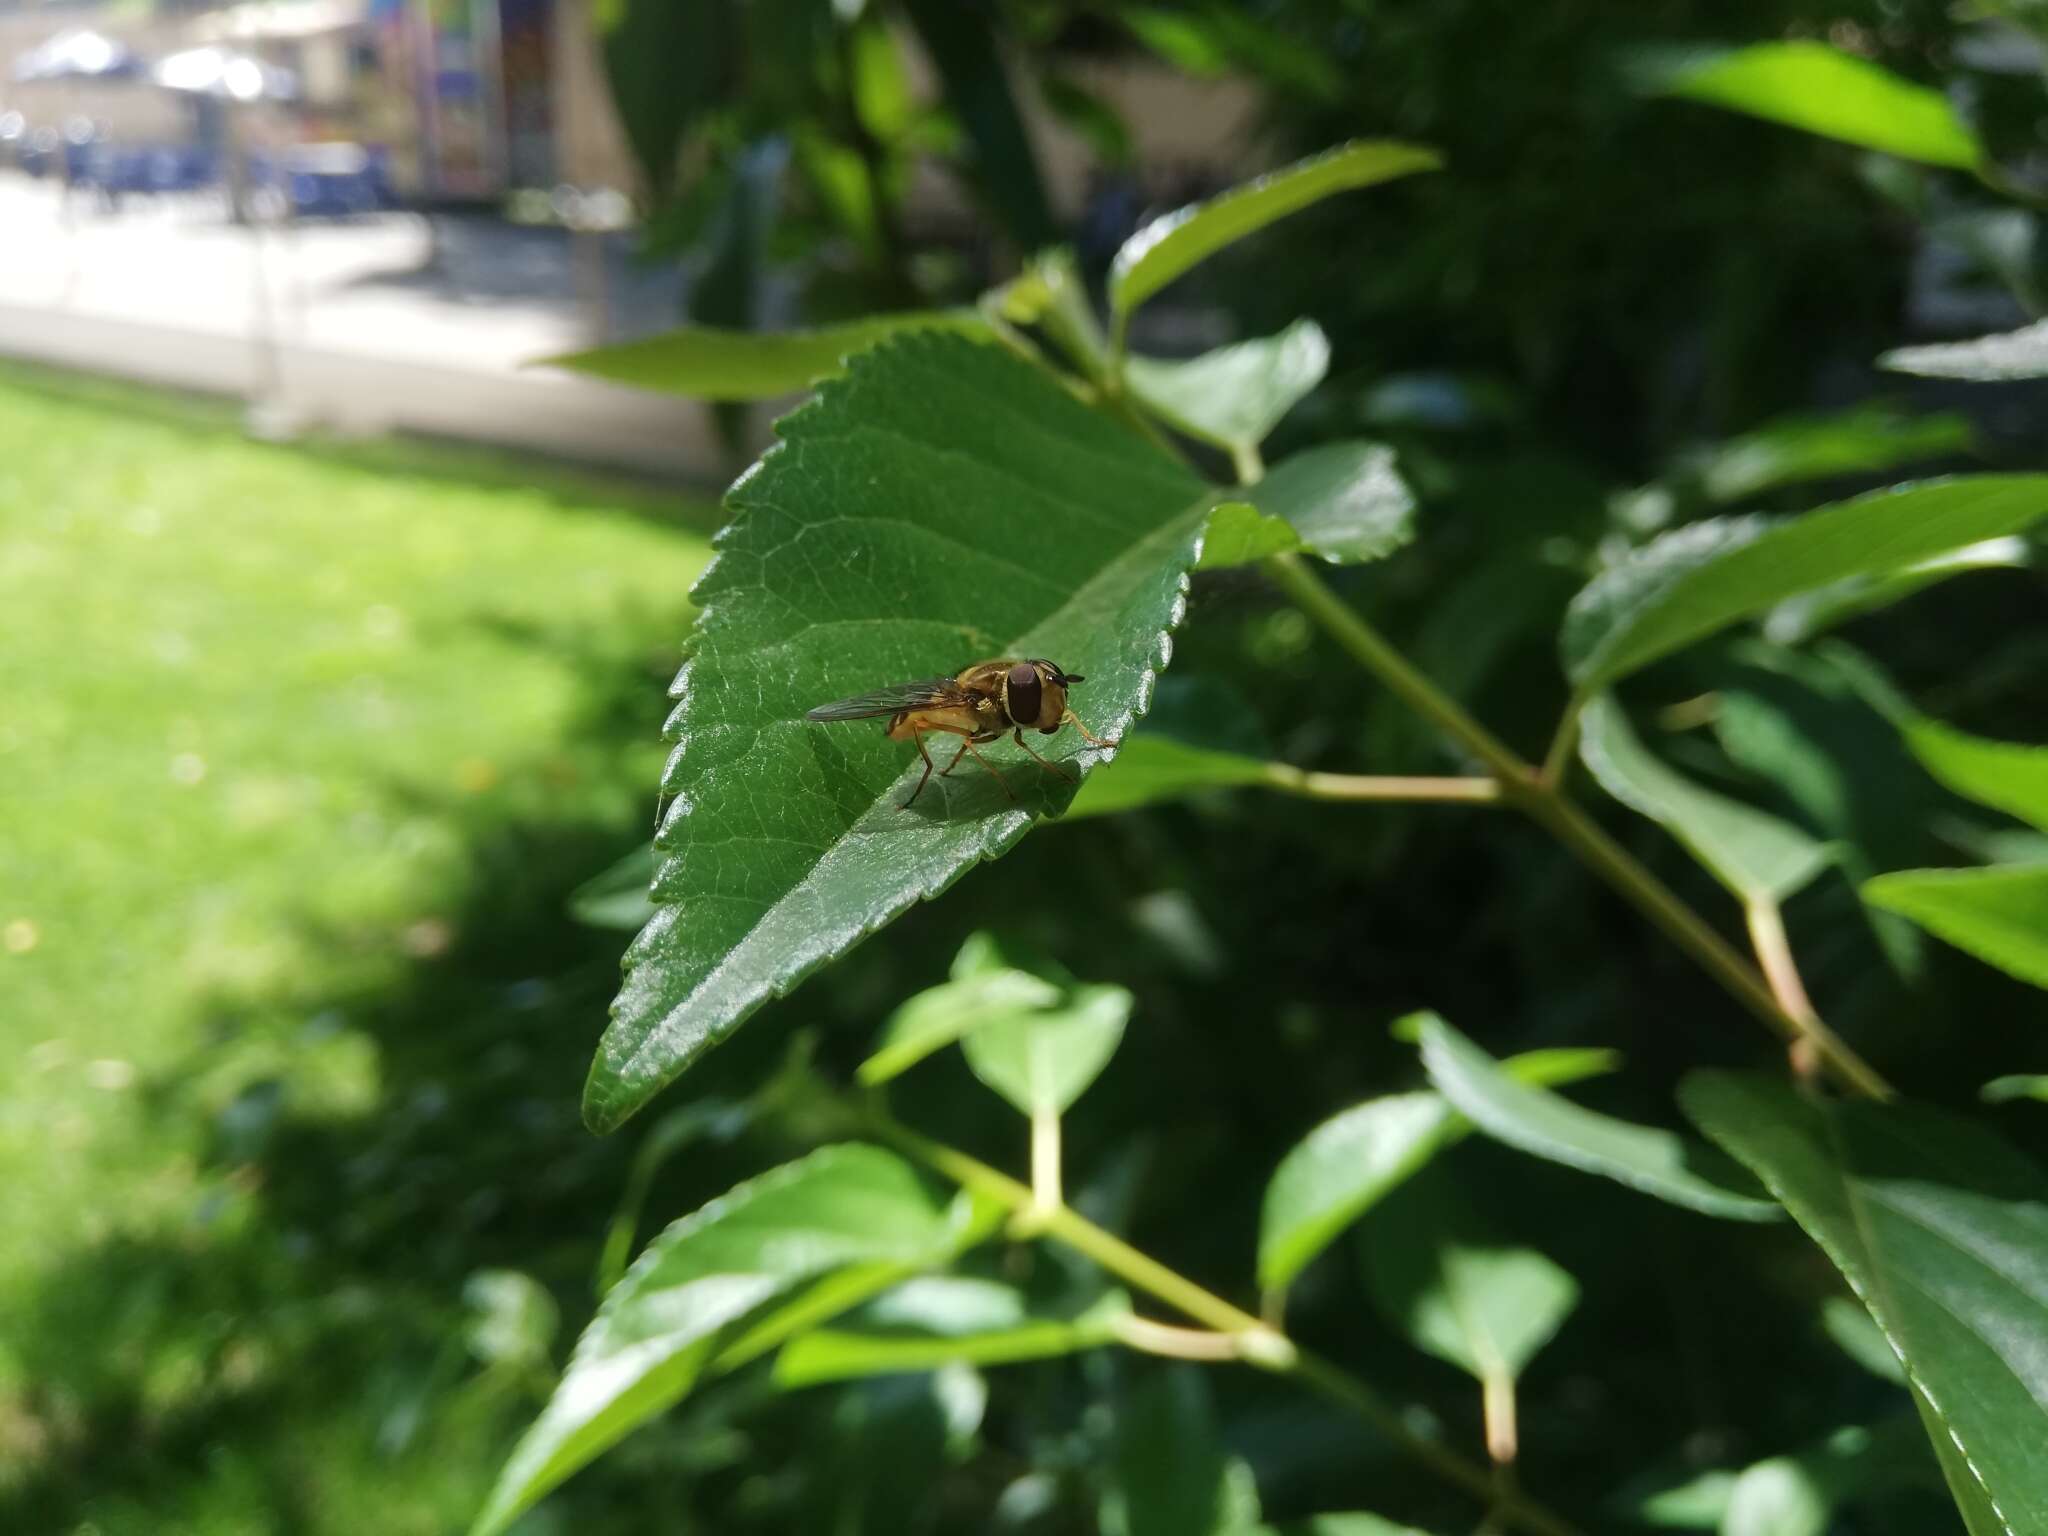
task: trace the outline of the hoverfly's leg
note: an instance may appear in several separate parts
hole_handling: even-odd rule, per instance
[[[917,746],[924,763],[924,771],[916,787],[908,799],[901,803],[900,809],[908,810],[927,783],[933,772],[933,762],[923,740],[923,730],[912,729],[912,738]]]
[[[1106,748],[1113,748],[1119,745],[1119,741],[1100,738],[1094,735],[1069,708],[1064,712],[1062,723],[1071,723],[1089,745]]]
[[[961,747],[956,752],[954,759],[950,762],[948,768],[939,772],[941,777],[949,776],[953,770],[957,767],[958,763],[967,751],[967,744],[964,738]]]
[[[999,771],[975,749],[972,739],[963,740],[963,749],[972,753],[987,771],[992,775],[1008,797],[1014,802],[1018,798]]]
[[[1021,727],[1014,731],[1013,738],[1016,744],[1023,748],[1026,752],[1059,777],[1069,782],[1074,782],[1073,775],[1060,765],[1047,760],[1033,748],[1025,739]]]

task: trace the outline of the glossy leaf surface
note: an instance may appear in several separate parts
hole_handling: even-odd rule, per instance
[[[780,428],[784,440],[727,498],[734,517],[694,595],[701,611],[695,654],[679,675],[665,788],[676,797],[657,841],[656,914],[628,951],[626,978],[585,1094],[586,1118],[600,1130],[617,1125],[760,1004],[1021,837],[1038,818],[1063,811],[1075,786],[1004,741],[980,749],[1018,799],[969,758],[952,777],[934,776],[907,810],[921,767],[915,747],[885,739],[880,722],[806,723],[808,707],[1007,655],[1049,657],[1086,678],[1071,705],[1098,735],[1119,739],[1145,705],[1167,655],[1211,497],[1201,481],[1138,437],[1082,406],[1040,371],[1003,352],[953,337],[918,334],[864,354]],[[1036,748],[1076,776],[1100,756],[1069,729]]]
[[[2048,1528],[2048,1349],[2048,1184],[2040,1170],[1981,1126],[1918,1105],[1816,1104],[1784,1082],[1758,1076],[1700,1071],[1682,1085],[1681,1102],[1702,1130],[1758,1175],[1846,1277],[1907,1366],[1950,1482],[1976,1530],[1988,1504],[2009,1536]]]
[[[1118,986],[1082,986],[1055,1009],[990,1018],[962,1038],[962,1050],[974,1075],[1026,1115],[1062,1113],[1087,1089],[1115,1053],[1133,1004],[1132,993]]]
[[[1953,791],[1979,803],[2001,810],[2048,833],[2048,748],[1976,737],[1925,718],[1911,721],[1902,732],[1909,748],[1930,774]]]
[[[1878,360],[1880,366],[1902,373],[1985,382],[2048,377],[2048,319],[2014,331],[1989,335],[1965,341],[1898,348],[1883,354]]]
[[[1977,869],[1900,871],[1879,876],[1862,885],[1864,900],[1876,908],[1899,914],[1947,942],[2033,985],[2048,988],[2048,865],[2021,864]]]
[[[1127,387],[1149,411],[1180,432],[1227,449],[1249,448],[1261,442],[1295,404],[1308,395],[1323,378],[1329,363],[1329,341],[1319,326],[1304,318],[1280,333],[1224,346],[1184,361],[1166,361],[1133,355],[1125,361]]]

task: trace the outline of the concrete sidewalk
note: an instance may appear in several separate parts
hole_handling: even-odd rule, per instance
[[[531,360],[613,338],[658,331],[677,314],[677,274],[634,266],[617,243],[576,245],[559,230],[521,228],[483,217],[398,214],[257,229],[230,224],[214,199],[134,200],[110,213],[80,197],[67,210],[61,188],[0,172],[0,354],[250,398],[269,415],[348,432],[408,430],[480,441],[666,475],[716,478],[723,462],[703,407],[528,366]]]

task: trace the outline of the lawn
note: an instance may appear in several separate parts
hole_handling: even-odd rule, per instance
[[[430,1532],[458,1527],[543,1377],[525,1345],[468,1347],[453,1325],[496,1296],[496,1319],[522,1339],[546,1336],[538,1294],[472,1277],[491,1260],[547,1263],[560,1211],[615,1187],[621,1153],[575,1127],[579,1070],[601,1025],[620,940],[566,923],[563,895],[643,835],[651,815],[663,684],[679,654],[709,511],[677,494],[433,449],[269,446],[244,439],[228,411],[59,375],[0,369],[0,1311],[0,1530]]]

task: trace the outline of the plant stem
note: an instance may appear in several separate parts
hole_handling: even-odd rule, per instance
[[[1366,1384],[1333,1363],[1299,1348],[1276,1329],[1181,1275],[1063,1205],[1049,1211],[1035,1210],[1031,1188],[955,1148],[925,1138],[874,1108],[865,1121],[877,1136],[964,1188],[1030,1217],[1038,1233],[1089,1257],[1109,1273],[1164,1302],[1225,1338],[1234,1357],[1296,1380],[1355,1413],[1414,1458],[1485,1503],[1499,1493],[1489,1471],[1410,1429],[1397,1411]],[[1507,1523],[1537,1536],[1580,1536],[1574,1527],[1518,1493],[1496,1510]],[[1185,1354],[1184,1330],[1169,1330]],[[1147,1334],[1148,1344],[1163,1339]]]
[[[1063,1206],[1061,1135],[1061,1122],[1057,1111],[1035,1110],[1031,1117],[1031,1162],[1033,1207],[1034,1215],[1045,1216]]]
[[[1264,465],[1260,448],[1256,442],[1241,442],[1233,446],[1231,452],[1233,467],[1242,486],[1248,487],[1257,483],[1264,476]]]
[[[1557,778],[1538,773],[1404,658],[1295,555],[1268,556],[1263,567],[1281,590],[1398,696],[1493,770],[1498,797],[1519,807],[1545,827],[1583,863],[1644,914],[1746,1008],[1782,1037],[1806,1042],[1846,1087],[1880,1100],[1894,1096],[1889,1084],[1807,1008],[1804,1015],[1786,1007],[1770,984],[1700,916],[1563,794]],[[1551,757],[1561,762],[1564,754],[1554,741]],[[1561,727],[1558,740],[1566,740],[1570,725]]]
[[[1327,801],[1373,802],[1433,802],[1495,804],[1503,798],[1499,781],[1483,776],[1422,777],[1343,774],[1303,770],[1288,764],[1276,762],[1266,765],[1263,787],[1305,798]]]

